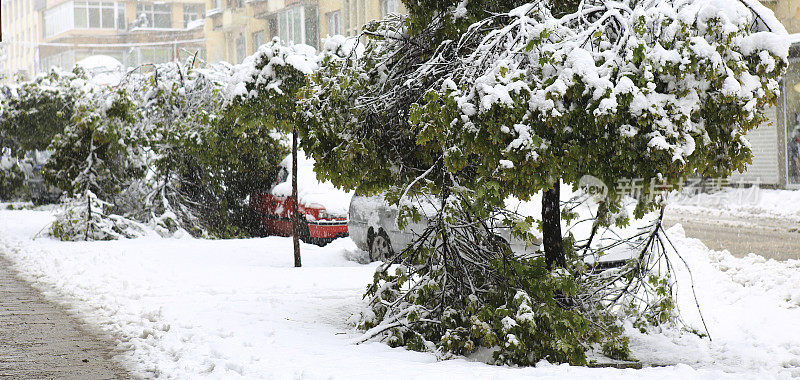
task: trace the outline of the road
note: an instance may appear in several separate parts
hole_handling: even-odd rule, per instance
[[[668,208],[665,214],[664,225],[668,228],[679,222],[683,227],[687,236],[700,239],[710,248],[716,250],[726,249],[735,256],[740,257],[753,253],[778,260],[800,259],[800,220],[795,220],[776,217],[751,215],[743,216],[682,209]]]
[[[27,283],[19,279],[14,271],[10,267],[10,262],[0,256],[0,379],[124,379],[130,377],[112,358],[111,344],[66,312],[63,308],[44,299],[42,295]]]

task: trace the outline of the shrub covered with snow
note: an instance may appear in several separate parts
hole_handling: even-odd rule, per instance
[[[138,237],[144,234],[144,230],[139,223],[119,215],[112,214],[112,205],[100,199],[90,190],[86,190],[82,193],[66,200],[57,215],[49,230],[50,235],[64,241],[76,241],[115,240],[121,238],[131,238]]]
[[[67,194],[63,210],[51,227],[51,234],[63,240],[103,240],[134,236],[137,234],[126,230],[136,227],[111,213],[124,213],[124,210],[113,210],[113,203],[135,178],[140,177],[144,171],[141,158],[141,151],[136,143],[132,129],[134,121],[134,104],[125,90],[107,91],[97,87],[87,91],[76,103],[76,109],[71,122],[62,133],[56,136],[51,146],[54,152],[45,168],[44,175],[48,181],[55,184]]]
[[[54,136],[64,130],[72,118],[76,99],[81,96],[87,85],[87,79],[82,69],[77,68],[72,72],[61,71],[55,68],[49,72],[41,74],[30,81],[18,83],[4,83],[0,88],[0,147],[10,148],[13,155],[20,157],[28,151],[47,149]]]

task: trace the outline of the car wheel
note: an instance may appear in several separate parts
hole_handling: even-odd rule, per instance
[[[379,233],[374,236],[370,245],[370,258],[374,261],[379,261],[377,260],[385,261],[393,256],[393,253],[389,238],[388,237],[385,232],[381,230]]]

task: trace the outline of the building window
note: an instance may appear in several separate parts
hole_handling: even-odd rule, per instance
[[[342,9],[344,14],[344,20],[345,30],[347,31],[347,35],[354,35],[359,33],[361,28],[366,22],[366,0],[343,0],[343,5]]]
[[[352,21],[351,22],[350,10],[351,6],[350,5],[351,1],[349,0],[343,0],[343,4],[342,9],[344,20],[343,18],[344,28],[345,30],[350,29]]]
[[[138,3],[137,6],[137,15],[144,15],[146,22],[145,26],[151,28],[156,28],[160,29],[171,28],[171,4]]]
[[[43,30],[45,37],[51,37],[62,32],[76,28],[81,29],[125,29],[125,17],[124,4],[112,2],[97,2],[75,1],[73,2],[67,2],[44,12],[43,18],[44,24]]]
[[[41,58],[40,64],[42,71],[49,71],[53,67],[58,67],[65,70],[71,70],[74,66],[76,61],[75,58],[75,51],[71,50],[63,52],[44,57]]]
[[[398,13],[398,0],[381,0],[381,13],[384,18],[388,15],[391,14]]]
[[[124,12],[124,4],[118,4],[111,2],[98,2],[74,1],[74,28],[105,29],[115,29],[118,18],[118,12]]]
[[[358,13],[359,17],[357,27],[360,28],[364,25],[366,24],[366,0],[358,0]]]
[[[125,30],[126,28],[125,6],[125,4],[123,3],[118,3],[117,6],[117,19],[116,26],[118,30]]]
[[[291,43],[299,44],[304,42],[304,11],[303,7],[294,7],[282,12],[278,15],[279,33],[279,37],[282,42],[286,44]]]
[[[253,47],[254,51],[257,51],[260,46],[266,43],[265,34],[264,30],[253,33],[252,37]]]
[[[342,34],[341,25],[341,11],[335,11],[327,14],[328,30],[328,34],[332,36],[333,35],[338,35]]]
[[[184,27],[188,28],[190,23],[199,19],[203,18],[203,4],[184,4],[183,11]]]
[[[172,61],[172,48],[142,48],[142,58],[144,63],[164,63]]]
[[[235,46],[236,62],[239,63],[243,61],[246,55],[246,50],[245,39],[243,35],[239,34],[235,40]]]
[[[74,4],[74,27],[79,28],[88,28],[89,25],[87,11],[87,3],[78,4]]]

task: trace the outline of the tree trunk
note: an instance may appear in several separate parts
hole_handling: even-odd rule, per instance
[[[559,267],[565,267],[566,263],[563,245],[561,227],[560,192],[560,180],[556,180],[552,188],[544,192],[542,200],[542,217],[543,239],[547,269],[551,270],[554,264]]]
[[[293,198],[292,207],[293,241],[294,253],[294,263],[295,267],[301,267],[301,260],[299,240],[300,226],[300,217],[298,209],[298,202],[297,175],[298,171],[297,167],[298,163],[297,155],[298,145],[297,129],[296,125],[293,125],[292,132],[292,200]]]

